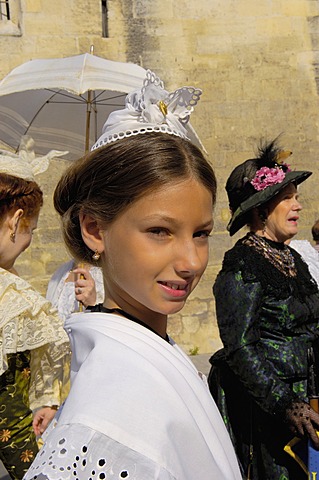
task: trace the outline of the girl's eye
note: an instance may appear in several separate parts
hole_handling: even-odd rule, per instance
[[[209,230],[202,230],[204,231],[199,231],[194,234],[193,237],[196,238],[206,238],[210,237],[211,231]]]
[[[169,233],[167,229],[160,227],[156,227],[148,230],[148,232],[156,236],[164,236],[169,235]]]

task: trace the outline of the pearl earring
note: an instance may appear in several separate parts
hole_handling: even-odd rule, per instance
[[[94,261],[98,261],[100,258],[100,253],[96,250],[94,254],[93,253],[92,258]]]

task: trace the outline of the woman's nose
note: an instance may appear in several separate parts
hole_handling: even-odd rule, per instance
[[[300,202],[298,202],[300,201],[296,199],[295,202],[294,209],[298,211],[302,210],[303,207],[302,206]]]

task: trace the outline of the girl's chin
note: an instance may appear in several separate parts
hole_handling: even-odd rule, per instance
[[[180,312],[183,308],[185,304],[185,300],[181,301],[178,306],[177,304],[174,308],[170,308],[168,312],[167,311],[167,315],[172,315]]]
[[[185,304],[186,300],[184,299],[178,302],[169,302],[171,303],[167,306],[163,306],[162,308],[156,309],[156,312],[161,315],[167,316],[175,314],[181,311],[183,308]]]

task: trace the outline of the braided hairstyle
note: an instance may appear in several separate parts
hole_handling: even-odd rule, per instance
[[[38,214],[43,204],[43,194],[37,183],[33,181],[28,181],[15,176],[3,173],[0,173],[0,227],[9,212],[13,212],[19,209],[23,209],[23,215],[21,219],[21,223],[22,228],[27,226],[31,218]]]

